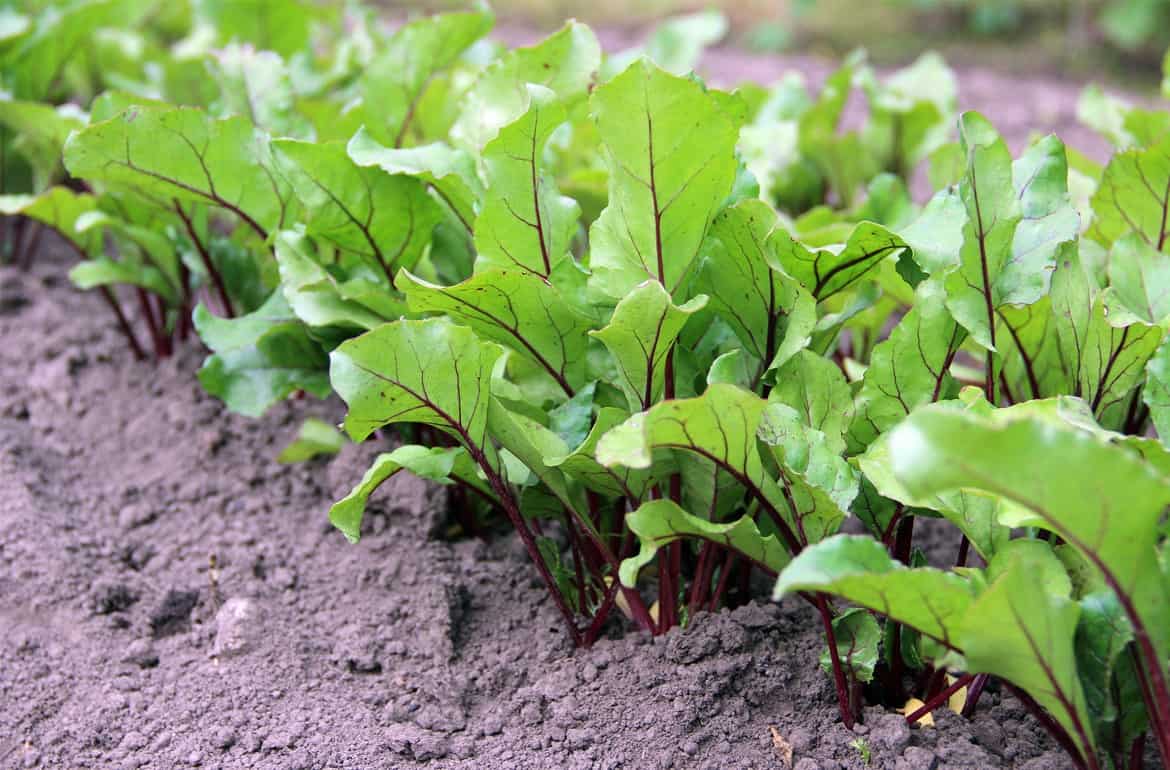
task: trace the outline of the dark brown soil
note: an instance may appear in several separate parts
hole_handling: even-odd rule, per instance
[[[574,651],[519,545],[510,537],[450,542],[432,537],[447,504],[443,491],[403,475],[377,496],[364,542],[352,547],[325,521],[328,504],[352,485],[380,446],[350,447],[335,459],[285,467],[273,460],[307,414],[339,420],[340,403],[288,402],[258,422],[234,416],[201,391],[193,376],[201,355],[192,348],[158,367],[131,360],[99,298],[70,289],[64,259],[49,251],[27,273],[0,267],[0,767],[7,768],[475,768],[785,768],[778,741],[790,743],[798,770],[865,768],[854,740],[862,736],[872,751],[872,768],[1057,770],[1069,764],[1013,700],[990,692],[973,722],[940,711],[937,728],[908,730],[902,717],[873,708],[853,734],[838,723],[829,679],[815,665],[822,643],[814,617],[800,604],[763,603],[695,619],[692,627],[655,640],[635,633]],[[1047,115],[1019,82],[999,82],[994,104],[1028,111],[1020,125],[1068,124],[1065,106]],[[1075,92],[1059,83],[1034,91],[1070,105]],[[763,77],[757,62],[736,63],[735,77]]]

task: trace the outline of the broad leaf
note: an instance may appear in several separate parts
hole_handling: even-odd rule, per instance
[[[1166,215],[1170,207],[1170,137],[1147,149],[1136,149],[1118,153],[1112,157],[1092,198],[1092,206],[1095,218],[1088,235],[1107,248],[1127,233],[1135,232],[1149,245],[1159,250],[1165,247],[1170,236],[1170,218]]]
[[[954,386],[948,370],[966,334],[946,309],[942,288],[937,280],[927,280],[920,284],[916,293],[914,306],[891,332],[889,338],[875,347],[855,402],[855,412],[849,432],[850,450],[860,452],[880,435],[899,422],[915,408],[950,396]]]
[[[589,334],[601,340],[615,360],[620,377],[620,385],[627,397],[631,410],[647,409],[660,398],[663,391],[665,367],[676,339],[689,317],[705,306],[707,297],[701,295],[680,306],[675,305],[666,290],[656,281],[647,281],[628,293],[618,304],[608,325]]]
[[[779,367],[807,344],[816,320],[815,302],[799,283],[779,269],[775,254],[776,240],[777,217],[770,207],[758,200],[747,200],[724,210],[714,219],[696,287],[709,294],[711,306],[732,328],[748,353],[761,362],[765,370],[755,374],[757,381],[764,372]]]
[[[1025,522],[1051,530],[1093,563],[1108,583],[1135,610],[1131,622],[1148,630],[1164,661],[1170,616],[1158,570],[1156,547],[1159,520],[1170,499],[1170,482],[1137,456],[1091,432],[1026,416],[977,417],[954,410],[931,408],[916,413],[889,436],[895,475],[915,494],[924,494],[958,488],[976,489],[1002,498],[1027,511]]]
[[[377,140],[397,148],[406,144],[424,92],[439,72],[451,66],[466,49],[490,31],[494,20],[491,14],[486,12],[436,14],[401,26],[379,51],[359,81],[367,123],[366,128]]]
[[[744,516],[732,523],[715,523],[688,513],[673,501],[662,499],[645,503],[627,516],[627,526],[639,538],[640,548],[638,554],[622,561],[619,577],[624,586],[635,586],[640,569],[652,561],[660,548],[679,539],[698,539],[714,543],[737,552],[750,561],[773,573],[779,572],[789,562],[788,552],[774,535],[763,535],[750,516]]]
[[[368,500],[377,488],[399,472],[405,470],[425,479],[442,483],[454,476],[478,487],[484,484],[475,475],[476,468],[463,447],[424,447],[416,445],[404,445],[391,452],[379,454],[351,492],[332,506],[329,513],[330,520],[346,537],[352,543],[357,543],[360,537],[360,528]]]
[[[446,287],[429,283],[405,271],[398,275],[397,286],[406,296],[411,311],[415,313],[441,313],[468,325],[484,338],[506,345],[533,362],[555,381],[569,398],[584,384],[588,320],[580,315],[562,298],[557,289],[533,273],[515,269],[478,272],[462,283]]]
[[[430,241],[433,228],[441,218],[441,211],[420,181],[409,176],[388,174],[378,168],[361,167],[352,162],[343,143],[318,144],[293,140],[278,140],[273,144],[284,169],[304,207],[308,232],[362,257],[386,273],[388,284],[399,268],[412,268]]]
[[[292,191],[274,166],[268,138],[242,117],[214,120],[199,110],[188,108],[132,107],[121,114],[72,134],[64,149],[65,164],[71,174],[82,179],[135,189],[156,200],[163,208],[170,208],[172,199],[210,204],[234,213],[264,239],[291,218]]]
[[[649,278],[660,282],[673,295],[690,273],[717,208],[730,193],[736,170],[734,149],[739,128],[743,120],[743,105],[736,98],[707,90],[697,81],[671,76],[644,59],[635,62],[619,76],[595,90],[589,101],[610,169],[609,203],[590,229],[592,284],[602,294],[619,299]]]
[[[567,105],[584,98],[599,69],[601,54],[600,46],[593,32],[585,25],[571,21],[560,30],[534,46],[512,50],[484,69],[462,100],[462,111],[451,131],[451,137],[457,142],[479,152],[496,136],[499,129],[519,118],[529,107],[529,83],[548,89]]]
[[[1138,233],[1132,232],[1115,241],[1110,253],[1108,272],[1111,287],[1122,306],[1146,324],[1160,325],[1170,314],[1170,254],[1159,252]]]
[[[390,174],[403,174],[413,176],[428,184],[453,212],[466,230],[471,231],[476,208],[483,195],[483,186],[477,175],[474,158],[468,153],[440,142],[410,148],[392,149],[382,145],[363,127],[348,142],[347,151],[351,159],[359,166],[376,166]]]
[[[404,320],[386,324],[340,345],[330,356],[330,379],[334,389],[350,407],[343,425],[354,441],[361,441],[379,427],[400,422],[423,423],[437,427],[461,442],[479,463],[486,437],[492,367],[501,352],[495,345],[483,342],[468,328],[455,325],[445,318],[417,321]]]
[[[199,371],[199,381],[208,392],[224,401],[232,411],[251,417],[259,417],[273,404],[299,390],[304,390],[319,398],[326,398],[330,392],[326,355],[288,306],[281,292],[275,291],[261,307],[252,313],[233,319],[218,318],[201,305],[194,311],[194,325],[204,343],[213,351]]]
[[[881,613],[897,622],[910,626],[950,647],[960,647],[959,629],[971,606],[975,591],[967,580],[955,574],[932,568],[908,568],[891,558],[883,545],[870,537],[853,535],[836,535],[803,550],[780,575],[774,590],[774,599],[798,591],[812,591],[832,594]]]
[[[862,222],[855,227],[844,246],[839,249],[827,249],[809,250],[786,234],[779,231],[774,251],[781,267],[800,281],[819,302],[847,288],[884,260],[899,254],[906,248],[906,243],[898,236],[880,225],[870,222]]]
[[[879,654],[879,648],[882,638],[882,630],[874,616],[866,609],[852,607],[833,619],[832,623],[840,663],[852,680],[867,684],[872,681]],[[829,674],[833,674],[832,659],[827,648],[821,653],[820,662],[822,670]]]
[[[530,86],[530,106],[519,119],[501,128],[498,135],[483,149],[482,160],[488,190],[474,228],[478,259],[476,264],[526,270],[549,277],[556,265],[568,255],[569,242],[576,231],[580,208],[574,201],[559,194],[542,161],[546,144],[553,131],[567,119],[563,107],[555,101],[555,94],[547,89]]]

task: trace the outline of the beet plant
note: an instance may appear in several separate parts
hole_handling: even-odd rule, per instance
[[[869,703],[925,702],[911,722],[963,689],[969,716],[992,676],[1011,689],[1083,768],[1137,766],[1147,736],[1170,759],[1167,623],[1169,454],[1158,437],[1170,432],[1170,272],[1170,113],[1086,90],[1081,116],[1118,148],[1104,168],[1044,136],[1014,156],[985,117],[957,113],[954,75],[933,55],[882,78],[854,54],[814,97],[797,78],[721,91],[692,73],[698,55],[726,26],[710,13],[669,21],[644,46],[607,58],[589,28],[574,21],[533,46],[508,50],[484,40],[494,20],[485,9],[418,18],[385,35],[360,6],[339,12],[292,0],[194,3],[188,18],[146,0],[80,0],[58,14],[40,14],[0,48],[10,100],[0,102],[5,187],[0,210],[57,231],[80,257],[71,279],[105,294],[133,351],[165,356],[193,330],[210,350],[198,378],[233,410],[256,417],[292,393],[342,397],[349,438],[391,442],[329,516],[355,542],[370,495],[403,470],[450,486],[463,530],[489,537],[500,523],[516,530],[575,644],[586,646],[617,626],[659,635],[755,597],[761,576],[808,604],[827,640],[823,657],[846,725]],[[311,422],[284,461],[336,451],[342,437]],[[915,524],[925,518],[952,534],[950,551],[915,547]],[[92,67],[65,59],[49,40],[97,39]],[[924,165],[936,193],[919,207],[907,190]],[[151,19],[130,45],[112,45],[123,22]],[[852,94],[861,94],[864,115],[845,114]]]

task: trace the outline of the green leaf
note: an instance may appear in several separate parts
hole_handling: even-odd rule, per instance
[[[61,150],[71,131],[82,128],[86,122],[85,115],[72,105],[53,106],[36,102],[5,99],[0,98],[0,125],[16,134],[11,147],[27,160],[33,171],[32,191],[41,191],[48,187],[61,172]],[[11,180],[7,180],[6,191],[12,191]]]
[[[966,334],[949,314],[944,303],[944,291],[937,280],[926,280],[918,286],[913,307],[894,328],[887,339],[875,347],[855,402],[855,414],[849,428],[849,444],[852,452],[859,452],[917,407],[949,396],[953,387],[948,370]]]
[[[882,639],[882,630],[877,621],[869,611],[861,608],[852,608],[845,611],[833,619],[832,624],[840,662],[852,680],[864,683],[871,683],[879,655],[879,646]],[[833,673],[832,659],[827,647],[820,656],[820,663],[822,670],[829,674]]]
[[[64,163],[73,177],[135,189],[169,209],[172,199],[210,204],[234,213],[263,238],[292,217],[292,191],[274,167],[269,140],[241,116],[216,120],[196,108],[132,107],[118,116],[75,132],[64,146]]]
[[[620,466],[636,469],[652,469],[657,450],[675,450],[688,452],[706,460],[728,474],[762,505],[777,527],[786,527],[785,540],[790,547],[796,548],[801,510],[792,510],[780,488],[766,472],[755,439],[766,402],[755,394],[732,385],[713,384],[699,397],[661,402],[612,429],[598,441],[596,453],[598,462],[607,467]]]
[[[368,499],[380,485],[402,470],[407,470],[422,478],[433,481],[442,482],[453,476],[467,480],[471,483],[483,484],[475,476],[475,467],[465,449],[461,447],[424,447],[416,445],[404,445],[391,452],[379,454],[351,492],[332,506],[329,513],[330,522],[341,531],[351,543],[358,543],[360,536],[360,529]]]
[[[224,116],[241,115],[275,136],[309,138],[312,132],[308,120],[297,112],[293,87],[289,70],[281,56],[273,51],[258,51],[249,46],[234,44],[213,53],[209,60],[209,71],[221,90],[216,112]]]
[[[281,290],[295,315],[311,327],[335,326],[361,330],[371,329],[401,314],[401,308],[384,307],[381,312],[358,300],[354,291],[357,282],[365,283],[381,294],[385,294],[385,286],[359,278],[346,283],[337,279],[320,261],[308,236],[296,231],[282,230],[274,237],[274,251],[281,275]]]
[[[648,280],[630,291],[618,304],[608,325],[590,334],[602,342],[616,361],[620,379],[619,384],[627,397],[631,410],[647,409],[660,398],[663,391],[665,366],[678,334],[691,316],[705,306],[707,298],[701,295],[680,306],[674,304],[670,296],[660,283]]]
[[[1047,545],[1036,541],[1018,541],[1015,548],[1006,551],[994,562],[989,573],[999,572],[971,607],[961,630],[962,647],[969,669],[1001,677],[1026,691],[1066,729],[1083,756],[1092,756],[1096,748],[1084,693],[1078,675],[1074,650],[1074,640],[1079,613],[1079,606],[1068,597],[1068,576]],[[1065,587],[1063,591],[1055,589],[1062,581]]]
[[[1119,658],[1133,639],[1133,635],[1123,610],[1115,595],[1108,591],[1100,591],[1083,597],[1079,602],[1081,611],[1075,637],[1075,650],[1078,670],[1089,712],[1095,718],[1097,739],[1112,744],[1111,734],[1118,717],[1118,705],[1115,701],[1113,687]]]
[[[98,206],[96,197],[87,193],[77,193],[67,187],[53,187],[38,195],[0,195],[0,213],[7,216],[22,215],[39,222],[57,232],[83,257],[95,258],[103,253],[104,247],[100,228],[78,230],[78,224],[84,216],[95,211]]]
[[[1108,248],[1128,232],[1135,232],[1153,248],[1160,250],[1164,248],[1170,235],[1170,219],[1166,216],[1170,203],[1170,137],[1157,145],[1144,149],[1135,149],[1115,154],[1107,165],[1099,185],[1092,198],[1092,208],[1096,217],[1087,235]]]
[[[961,644],[958,632],[974,599],[974,589],[966,579],[955,574],[932,568],[908,568],[891,558],[881,543],[868,536],[836,535],[802,550],[779,576],[772,595],[776,599],[797,591],[828,593],[881,613],[895,621],[910,626],[952,648]]]
[[[277,457],[277,462],[284,464],[300,463],[322,455],[334,455],[341,451],[347,439],[333,426],[317,418],[307,418],[302,424],[298,432],[297,438],[286,446]]]
[[[492,28],[495,18],[489,12],[441,13],[402,25],[379,51],[359,81],[367,123],[366,128],[377,141],[400,148],[406,143],[421,100],[428,86],[441,71],[451,66],[464,51]]]
[[[967,214],[959,265],[946,279],[947,307],[958,322],[970,332],[975,341],[985,348],[994,349],[994,309],[1003,303],[1014,287],[1003,279],[1012,255],[1012,240],[1021,215],[1021,206],[1014,189],[1011,156],[1006,144],[990,124],[980,114],[967,112],[960,120],[960,133],[967,160],[967,170],[960,184],[960,191]]]
[[[726,16],[718,10],[708,10],[697,13],[673,17],[659,23],[650,33],[644,44],[622,52],[606,60],[604,70],[607,77],[616,74],[640,56],[644,56],[664,70],[676,75],[685,75],[695,69],[705,49],[721,40],[727,34],[728,24]]]
[[[272,50],[286,57],[306,49],[309,45],[312,22],[320,10],[307,0],[196,0],[192,4],[196,18],[206,23],[215,31],[218,42],[229,43],[234,41],[251,43],[261,49]]]
[[[350,158],[342,142],[320,144],[286,139],[273,142],[277,155],[305,210],[308,232],[362,257],[384,272],[389,283],[397,269],[413,267],[430,241],[433,228],[441,220],[441,212],[421,181],[408,176],[386,174],[382,169],[358,166]]]
[[[906,248],[906,243],[897,235],[878,224],[862,221],[853,230],[844,246],[839,249],[809,250],[782,231],[777,231],[775,250],[780,267],[799,280],[819,302],[847,288],[887,258],[897,255]]]
[[[627,516],[627,526],[639,538],[640,548],[638,554],[623,561],[620,570],[620,580],[626,587],[635,587],[640,570],[654,558],[659,548],[680,539],[699,539],[732,549],[754,563],[772,572],[778,572],[788,563],[789,557],[785,547],[779,543],[774,535],[763,535],[750,516],[744,516],[732,523],[714,523],[690,514],[670,500],[662,499],[645,503]]]
[[[606,162],[610,170],[609,203],[590,229],[592,284],[600,294],[620,298],[649,278],[661,282],[672,295],[689,276],[715,212],[730,193],[736,172],[734,149],[744,110],[742,101],[719,92],[708,91],[697,81],[671,76],[644,59],[635,62],[620,75],[594,91],[589,103],[606,153]]]
[[[928,274],[932,275],[958,265],[960,252],[963,244],[963,226],[967,217],[966,208],[957,188],[947,186],[934,194],[916,219],[899,233],[912,251],[915,262]]]
[[[140,287],[153,292],[168,300],[174,300],[173,287],[167,282],[166,278],[157,268],[128,260],[116,260],[103,257],[81,262],[70,269],[68,274],[71,282],[80,289],[87,290],[104,286],[128,285]]]
[[[405,271],[398,275],[397,285],[406,296],[411,311],[415,313],[442,313],[469,326],[484,338],[504,344],[540,367],[570,398],[584,383],[588,320],[575,311],[555,287],[533,273],[520,270],[490,270],[477,273],[462,283],[446,287],[431,284]]]
[[[492,368],[501,351],[494,345],[481,341],[469,328],[456,326],[445,318],[416,321],[402,320],[379,327],[339,346],[330,355],[330,379],[334,389],[349,406],[344,428],[353,440],[360,441],[382,426],[401,422],[431,424],[456,438],[474,455],[482,453],[486,435]]]
[[[602,407],[587,436],[571,453],[561,456],[546,456],[545,463],[550,467],[557,468],[569,477],[577,480],[590,489],[608,497],[627,497],[632,500],[639,500],[645,495],[652,475],[644,469],[634,469],[626,467],[608,467],[598,462],[595,455],[597,444],[605,434],[628,419],[631,415],[624,410],[612,407]]]
[[[233,319],[217,318],[201,304],[194,311],[194,325],[202,340],[214,353],[204,361],[198,375],[199,381],[208,392],[224,401],[231,410],[250,417],[259,417],[273,404],[301,389],[321,399],[330,394],[326,355],[310,336],[307,329],[294,315],[279,291],[275,291],[261,307],[252,313]]]
[[[891,433],[889,440],[895,475],[916,495],[961,488],[978,490],[1001,498],[1029,512],[1025,522],[1051,530],[1093,563],[1114,590],[1123,592],[1137,614],[1130,620],[1147,628],[1164,661],[1170,625],[1170,611],[1159,576],[1156,550],[1158,522],[1170,498],[1170,483],[1141,458],[1093,432],[1038,419],[1027,414],[978,417],[953,410],[929,408],[916,413]]]
[[[762,362],[764,369],[756,377],[783,364],[807,344],[816,321],[815,302],[799,283],[779,269],[775,253],[777,239],[783,241],[785,236],[777,234],[777,217],[770,207],[758,200],[746,200],[720,212],[713,222],[696,287],[709,294],[711,306],[732,328],[748,353]]]
[[[1149,407],[1151,419],[1163,444],[1170,446],[1170,337],[1162,342],[1146,364],[1146,381],[1142,393],[1143,402]]]
[[[351,158],[358,166],[376,166],[390,174],[401,174],[413,176],[429,185],[454,213],[466,230],[471,231],[476,208],[483,195],[483,186],[477,175],[475,161],[469,153],[440,142],[410,148],[392,149],[383,146],[363,127],[348,141],[347,150]]]
[[[1125,308],[1146,324],[1160,325],[1170,314],[1170,254],[1159,252],[1138,233],[1132,232],[1117,240],[1110,251],[1108,271],[1110,285],[1116,297]]]
[[[1113,325],[1113,316],[1106,304],[1106,296],[1103,292],[1093,303],[1084,335],[1078,340],[1080,353],[1076,370],[1076,394],[1087,400],[1101,424],[1111,428],[1121,427],[1124,423],[1132,390],[1140,384],[1147,363],[1159,347],[1163,334],[1161,328],[1138,322],[1118,328]]]
[[[462,111],[451,131],[451,136],[456,142],[476,151],[483,149],[497,134],[500,128],[518,119],[529,109],[529,83],[551,90],[566,107],[584,98],[599,69],[601,53],[600,46],[593,32],[585,25],[571,20],[560,30],[534,46],[512,50],[484,69],[462,100]]]
[[[560,195],[542,160],[546,145],[553,131],[566,120],[566,113],[551,90],[535,86],[529,86],[530,103],[526,111],[515,121],[501,128],[496,138],[487,144],[482,154],[487,190],[482,208],[474,226],[476,247],[478,252],[477,269],[482,265],[527,270],[548,278],[559,262],[568,256],[569,242],[576,231],[580,208],[572,199]]]
[[[856,470],[830,446],[822,432],[805,424],[802,415],[793,408],[779,402],[770,402],[762,416],[756,435],[768,448],[778,467],[779,479],[790,507],[795,510],[804,541],[814,542],[836,532],[858,492],[859,479]]]

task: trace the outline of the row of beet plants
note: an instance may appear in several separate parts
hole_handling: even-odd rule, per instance
[[[796,77],[720,91],[690,72],[701,50],[723,31],[717,15],[668,21],[641,48],[606,57],[589,28],[573,22],[533,46],[508,50],[485,39],[494,19],[484,10],[422,18],[386,32],[367,9],[330,10],[292,0],[157,2],[153,0],[84,0],[11,15],[0,42],[6,98],[0,101],[0,163],[9,252],[24,260],[48,228],[79,254],[72,281],[103,293],[135,354],[165,356],[194,331],[211,351],[198,378],[234,410],[256,416],[294,392],[343,398],[349,438],[392,442],[329,516],[355,542],[369,495],[399,471],[451,485],[464,529],[485,533],[505,522],[516,530],[575,644],[588,645],[617,622],[655,635],[748,599],[760,574],[810,605],[828,641],[822,664],[835,683],[842,719],[851,725],[866,701],[896,705],[918,695],[926,712],[964,688],[968,715],[991,677],[1008,686],[1083,768],[1138,767],[1147,739],[1170,761],[1170,558],[1165,511],[1170,494],[1170,400],[1170,114],[1086,91],[1082,112],[1117,148],[1103,168],[1047,135],[1015,156],[983,116],[957,113],[954,77],[935,56],[883,77],[854,55],[814,94]],[[913,542],[916,521],[939,518],[953,534],[953,550],[924,554]],[[920,207],[907,190],[922,170],[936,192]]]

